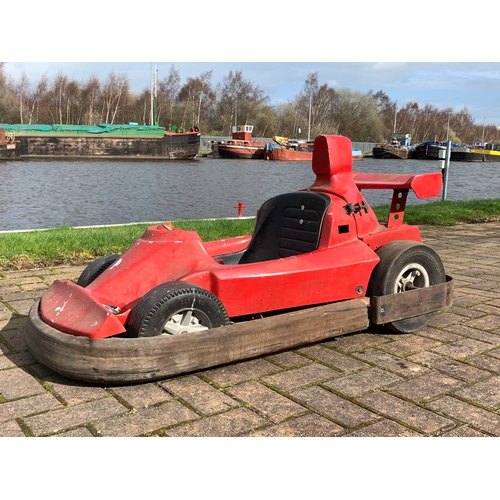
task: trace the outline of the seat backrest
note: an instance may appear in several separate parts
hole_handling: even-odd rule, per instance
[[[248,247],[239,261],[239,264],[261,262],[291,256],[313,251],[318,247],[322,224],[325,213],[330,203],[330,197],[321,193],[300,191],[279,195],[270,199],[263,204],[259,211],[252,239]]]

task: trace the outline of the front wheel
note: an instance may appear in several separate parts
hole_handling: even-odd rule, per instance
[[[185,282],[169,282],[157,286],[143,296],[131,312],[127,326],[128,337],[152,337],[162,335],[177,335],[186,333],[202,331],[229,324],[229,319],[224,306],[216,296],[208,291]]]
[[[77,282],[78,286],[87,287],[91,283],[99,276],[118,259],[121,255],[108,255],[97,259],[88,265],[81,274]]]
[[[439,256],[431,247],[414,241],[394,241],[383,246],[376,251],[380,259],[371,276],[367,294],[369,297],[386,295],[396,293],[402,293],[417,288],[421,288],[444,283],[446,279],[445,269]],[[402,333],[411,333],[424,327],[437,313],[432,312],[417,316],[388,323],[386,326],[395,331]]]

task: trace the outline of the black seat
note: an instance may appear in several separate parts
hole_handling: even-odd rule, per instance
[[[324,215],[330,203],[330,198],[326,195],[319,193],[303,191],[296,192],[279,195],[265,202],[260,208],[251,242],[239,260],[240,264],[260,262],[297,255],[316,250],[318,246]]]

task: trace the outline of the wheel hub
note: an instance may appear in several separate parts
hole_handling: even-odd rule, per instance
[[[162,333],[164,335],[177,335],[208,330],[208,326],[202,325],[203,317],[202,319],[203,314],[199,311],[189,310],[185,310],[173,314],[164,325]]]
[[[415,263],[409,264],[402,269],[396,281],[394,293],[400,293],[417,288],[429,287],[430,283],[429,276],[426,270],[422,265]]]

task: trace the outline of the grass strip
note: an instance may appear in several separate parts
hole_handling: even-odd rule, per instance
[[[415,205],[408,205],[405,211],[404,222],[415,225],[424,225],[447,226],[459,224],[486,222],[500,220],[500,199],[485,199],[481,200],[459,201],[438,201]],[[389,205],[375,207],[374,211],[381,220],[387,220],[389,209]]]
[[[83,264],[105,255],[123,253],[152,224],[134,224],[130,225],[84,228],[61,227],[53,229],[11,233],[0,233],[0,269],[23,269],[61,265]],[[491,200],[453,201],[439,201],[416,205],[406,206],[404,221],[409,224],[446,226],[456,224],[486,222],[500,219],[500,198]],[[187,230],[196,230],[204,242],[252,233],[255,222],[255,218],[245,219],[187,220],[175,221],[173,226]],[[389,205],[373,208],[379,220],[386,220],[389,212]]]
[[[151,224],[135,224],[131,225],[88,228],[76,228],[64,226],[52,229],[10,233],[0,233],[0,269],[21,269],[85,263],[105,255],[122,253],[138,239]],[[216,220],[181,220],[173,222],[175,227],[187,230],[196,230],[204,242],[247,234],[252,234],[255,218],[231,220],[224,219]]]

